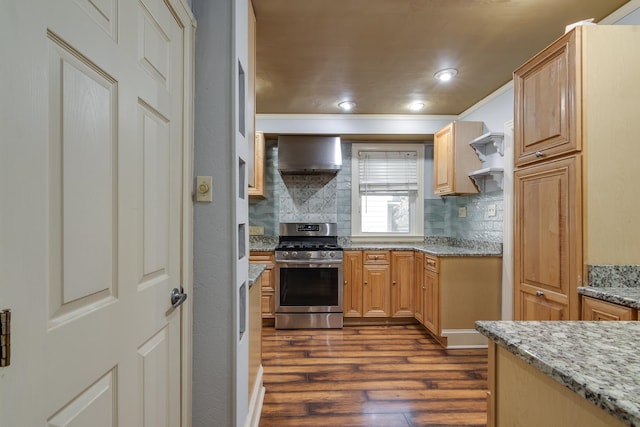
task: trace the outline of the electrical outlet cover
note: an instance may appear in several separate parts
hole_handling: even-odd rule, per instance
[[[466,207],[459,207],[458,210],[458,217],[460,217],[462,218],[467,216],[467,211]]]

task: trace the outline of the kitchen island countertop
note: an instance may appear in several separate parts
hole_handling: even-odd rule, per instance
[[[637,348],[637,344],[640,340],[640,322],[634,321],[624,322],[536,321],[477,321],[476,329],[491,340],[553,379],[630,426],[640,426],[640,353]]]
[[[266,267],[266,265],[262,263],[249,263],[249,287],[253,286],[254,283],[259,279],[261,275],[264,271]]]
[[[579,294],[588,296],[593,298],[636,309],[640,309],[640,287],[578,287],[577,289]]]

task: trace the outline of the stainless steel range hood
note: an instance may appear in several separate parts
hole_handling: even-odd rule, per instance
[[[283,135],[278,137],[278,169],[281,173],[286,174],[323,173],[336,173],[341,169],[342,161],[340,137],[336,136]]]

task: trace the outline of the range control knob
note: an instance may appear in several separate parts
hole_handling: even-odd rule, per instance
[[[335,252],[331,251],[329,254],[329,256],[333,258],[334,256],[335,258]]]
[[[307,251],[309,252],[306,252],[306,256],[307,258],[311,258],[313,254],[311,251]]]
[[[320,257],[326,257],[327,254],[326,251],[321,251],[320,253]]]
[[[283,253],[282,251],[282,255],[285,259],[286,258],[289,256],[289,252],[285,251]]]
[[[295,251],[294,250],[291,254],[291,256],[295,258],[296,257],[298,256],[298,253]]]

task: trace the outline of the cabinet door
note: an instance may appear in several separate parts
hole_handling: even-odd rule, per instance
[[[561,160],[549,162],[517,171],[514,175],[514,199],[516,216],[514,253],[516,294],[514,319],[523,319],[525,314],[523,310],[527,309],[529,314],[540,313],[546,318],[546,314],[537,309],[531,310],[534,300],[545,306],[553,302],[570,308],[570,319],[578,320],[579,316],[576,286],[581,283],[582,249],[581,192],[580,179],[581,173],[580,158],[576,156]]]
[[[439,275],[429,270],[424,269],[423,284],[425,288],[424,296],[425,296],[424,304],[423,325],[434,334],[440,337],[440,303],[439,280]]]
[[[271,319],[275,318],[275,273],[273,268],[273,264],[270,264],[265,270],[262,275],[261,298],[261,303],[262,319]]]
[[[414,292],[415,287],[414,262],[414,253],[411,251],[394,251],[391,255],[391,312],[393,317],[414,317]]]
[[[586,296],[582,296],[582,320],[609,321],[622,321],[637,320],[637,311],[638,310],[616,304],[603,301]]]
[[[420,253],[415,253],[414,262],[415,281],[414,304],[414,316],[416,320],[422,324],[423,322],[424,293],[425,289],[423,282],[424,255]]]
[[[363,267],[363,303],[364,317],[390,317],[390,265],[366,264]]]
[[[254,150],[252,175],[249,184],[248,194],[250,198],[264,198],[265,196],[264,174],[265,156],[265,138],[263,132],[255,132],[253,151]]]
[[[545,295],[543,291],[537,291],[539,294],[532,294],[523,290],[519,294],[519,307],[521,315],[517,320],[568,320],[569,316],[568,305],[558,300],[563,298],[552,298],[556,295],[550,294],[549,296]]]
[[[439,131],[434,136],[434,194],[444,194],[453,193],[453,179],[454,175],[453,164],[454,160],[453,145],[454,141],[453,122]]]
[[[577,65],[580,61],[576,47],[576,33],[571,31],[514,72],[514,86],[515,108],[514,120],[515,134],[515,165],[519,166],[551,157],[572,152],[580,149],[581,114],[578,110],[581,105],[581,92],[579,88]]]
[[[363,288],[362,273],[362,264],[363,256],[361,251],[344,251],[343,272],[344,277],[343,298],[343,303],[344,317],[362,317]]]

